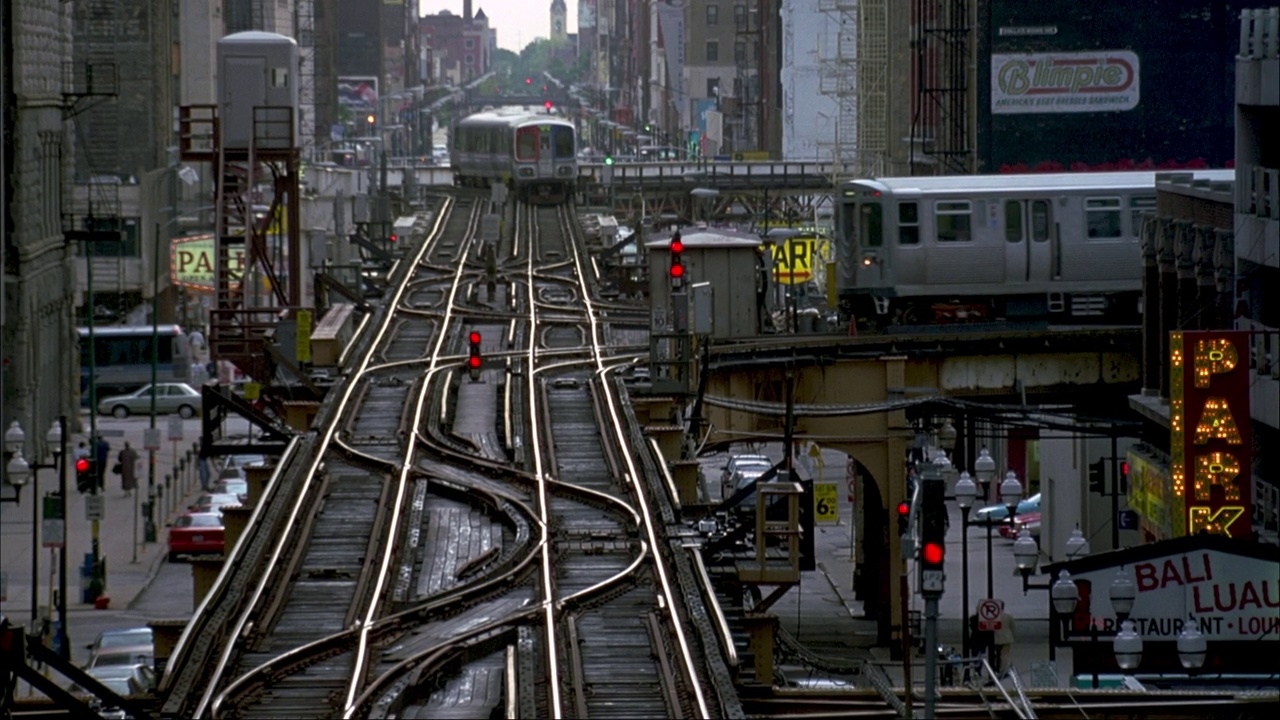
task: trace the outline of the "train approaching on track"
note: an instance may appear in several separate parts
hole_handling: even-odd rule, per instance
[[[1139,321],[1143,263],[1141,247],[1142,213],[1156,209],[1156,181],[1166,173],[1127,172],[911,177],[849,180],[838,185],[837,289],[842,310],[863,328],[987,321],[1132,324]],[[1231,181],[1234,170],[1179,171],[1198,180]]]
[[[533,202],[564,203],[575,193],[578,172],[575,125],[563,118],[522,107],[510,107],[481,112],[463,118],[454,128],[450,158],[455,174],[455,184],[466,187],[488,187],[494,182],[503,182],[521,199]]]

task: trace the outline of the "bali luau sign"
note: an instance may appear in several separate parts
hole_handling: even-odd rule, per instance
[[[1250,420],[1250,374],[1248,333],[1237,331],[1172,331],[1170,343],[1171,470],[1174,499],[1182,498],[1185,512],[1173,516],[1174,535],[1210,532],[1241,538],[1252,536],[1251,488],[1252,444]]]

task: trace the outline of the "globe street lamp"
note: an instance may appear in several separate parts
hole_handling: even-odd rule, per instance
[[[1207,642],[1205,636],[1199,632],[1196,619],[1192,615],[1187,620],[1177,640],[1177,649],[1180,662],[1185,670],[1192,671],[1197,670],[1203,666],[1207,655]]]
[[[1133,621],[1127,619],[1122,622],[1121,628],[1113,640],[1113,647],[1117,663],[1122,670],[1134,670],[1140,665],[1143,651],[1143,641],[1140,635],[1135,631]]]
[[[1014,472],[1009,470],[999,488],[1000,497],[1008,512],[1009,522],[1012,530],[1017,506],[1021,499],[1022,491],[1022,486]],[[988,518],[987,527],[987,598],[994,597],[993,580],[992,535],[992,524]]]
[[[994,460],[985,446],[980,449],[978,458],[974,463],[974,468],[975,478],[981,489],[981,494],[985,502],[989,498],[988,491],[989,486],[994,480],[996,465]]]
[[[968,659],[970,642],[969,627],[969,576],[967,543],[969,520],[969,513],[977,493],[977,488],[968,472],[961,472],[955,487],[955,496],[960,512],[962,531],[962,599],[963,618],[962,627],[962,656]]]
[[[1078,526],[1073,531],[1071,537],[1065,542],[1065,552],[1067,560],[1070,561],[1089,555],[1091,551],[1088,541],[1084,538],[1082,533]]]

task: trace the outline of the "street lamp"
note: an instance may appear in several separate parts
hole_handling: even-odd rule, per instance
[[[1177,649],[1180,662],[1185,670],[1192,671],[1197,670],[1203,666],[1207,655],[1207,641],[1203,634],[1199,632],[1196,619],[1192,615],[1187,620],[1177,640]]]
[[[1015,472],[1009,470],[999,488],[1000,500],[1006,507],[1008,511],[1009,525],[1013,528],[1017,505],[1021,501],[1022,485],[1018,480]],[[993,579],[992,530],[993,522],[987,521],[987,597],[994,597]],[[992,460],[992,469],[995,464]]]
[[[1109,589],[1109,595],[1111,603],[1119,621],[1125,621],[1133,607],[1136,596],[1136,584],[1123,566],[1117,570]]]
[[[59,498],[65,511],[65,469],[59,464],[66,454],[66,416],[60,416],[51,426],[46,435],[46,449],[53,457],[52,463],[28,463],[22,456],[22,448],[25,442],[25,433],[17,420],[13,421],[4,436],[5,448],[12,456],[6,467],[8,482],[20,491],[29,474],[33,479],[32,520],[32,542],[31,632],[36,634],[39,615],[38,597],[39,577],[39,515],[38,470],[51,469],[59,472]],[[64,544],[60,556],[59,591],[57,602],[59,621],[57,644],[60,655],[65,659],[70,658],[66,629],[65,590],[66,569]],[[65,530],[62,540],[65,544]]]
[[[970,638],[969,633],[969,576],[967,543],[969,520],[969,513],[977,493],[977,488],[968,472],[961,472],[955,487],[955,496],[960,512],[962,531],[962,606],[963,613],[962,632],[962,653],[965,658],[969,657]]]
[[[0,498],[0,501],[20,504],[21,490],[27,479],[28,473],[28,465],[22,455],[22,450],[26,436],[15,419],[4,435],[5,456],[7,456],[5,480],[14,490],[14,496],[10,498]]]
[[[981,486],[984,501],[989,497],[988,492],[989,485],[994,480],[996,465],[994,460],[985,446],[980,450],[978,459],[974,462],[974,471],[977,483]]]
[[[1140,635],[1135,631],[1133,621],[1127,619],[1122,622],[1121,628],[1113,640],[1113,647],[1117,663],[1122,670],[1132,670],[1140,666],[1143,649],[1143,641]]]
[[[1089,555],[1091,551],[1088,541],[1087,542],[1078,526],[1073,531],[1071,537],[1066,541],[1065,548],[1066,559],[1070,561]]]

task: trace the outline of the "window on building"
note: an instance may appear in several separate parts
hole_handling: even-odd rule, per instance
[[[706,44],[706,62],[718,62],[718,41],[708,41]]]
[[[718,5],[710,4],[706,8],[706,24],[710,26],[718,24]]]
[[[474,56],[471,54],[467,54],[465,57],[465,64],[469,66],[474,64]]]
[[[742,41],[736,41],[734,45],[734,59],[735,63],[745,63],[747,54],[746,51],[746,43]]]
[[[746,24],[747,12],[747,7],[743,4],[735,4],[734,9],[734,24],[736,29],[744,29]]]
[[[919,227],[918,202],[898,202],[899,226],[899,245],[914,245],[919,243]]]
[[[1087,237],[1100,239],[1111,238],[1117,238],[1122,236],[1121,220],[1121,199],[1117,197],[1110,198],[1085,198]]]
[[[469,38],[465,40],[464,46],[466,49],[470,49],[474,48],[474,39]]]
[[[971,202],[967,200],[961,201],[936,201],[935,206],[935,222],[937,230],[937,239],[941,242],[968,242],[972,240],[971,229]]]

